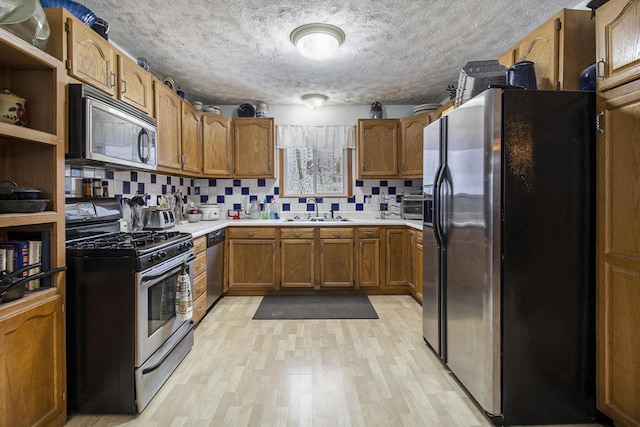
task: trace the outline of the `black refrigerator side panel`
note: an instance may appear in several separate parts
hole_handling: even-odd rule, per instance
[[[503,407],[505,424],[557,424],[591,422],[595,416],[595,125],[595,107],[594,94],[589,92],[506,91],[503,96],[503,231],[502,235],[503,277]]]
[[[132,274],[122,274],[123,271],[134,271],[133,259],[117,258],[87,258],[67,256],[67,341],[68,405],[70,413],[99,414],[135,414],[135,333],[134,280]]]

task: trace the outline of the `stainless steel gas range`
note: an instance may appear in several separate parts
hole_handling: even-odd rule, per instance
[[[67,340],[68,406],[71,413],[133,414],[143,410],[193,346],[193,322],[177,320],[175,314],[175,299],[177,278],[185,261],[192,267],[194,257],[192,235],[175,231],[155,231],[132,233],[119,233],[120,203],[115,199],[97,198],[93,199],[68,199],[66,205],[67,229]]]

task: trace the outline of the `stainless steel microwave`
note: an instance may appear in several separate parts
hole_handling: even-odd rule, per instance
[[[401,210],[402,218],[407,219],[423,219],[423,210],[424,196],[420,195],[402,195]]]
[[[68,119],[69,143],[67,161],[72,164],[95,164],[122,168],[157,169],[157,132],[155,120],[125,103],[89,86],[81,84],[68,84],[68,95],[69,115]]]

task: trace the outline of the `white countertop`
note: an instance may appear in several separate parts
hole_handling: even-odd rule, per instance
[[[221,219],[214,221],[201,221],[197,223],[190,223],[178,225],[174,228],[179,231],[189,233],[196,237],[201,236],[213,231],[233,226],[241,226],[254,227],[258,226],[283,227],[328,227],[381,226],[404,225],[418,230],[422,230],[422,220],[407,220],[398,218],[392,219],[384,219],[369,217],[358,217],[348,215],[343,215],[352,221],[311,221],[304,220],[288,221],[284,218],[275,220],[273,219],[264,220],[258,219],[242,219],[238,220],[226,219]]]

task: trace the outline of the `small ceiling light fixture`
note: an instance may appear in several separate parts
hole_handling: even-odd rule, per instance
[[[290,36],[291,42],[300,50],[303,55],[316,60],[324,59],[332,55],[345,40],[345,33],[339,28],[329,24],[317,23],[313,23],[300,26],[293,31]]]
[[[301,98],[307,106],[313,109],[322,108],[320,107],[324,106],[328,98],[327,96],[320,94],[305,94]]]

